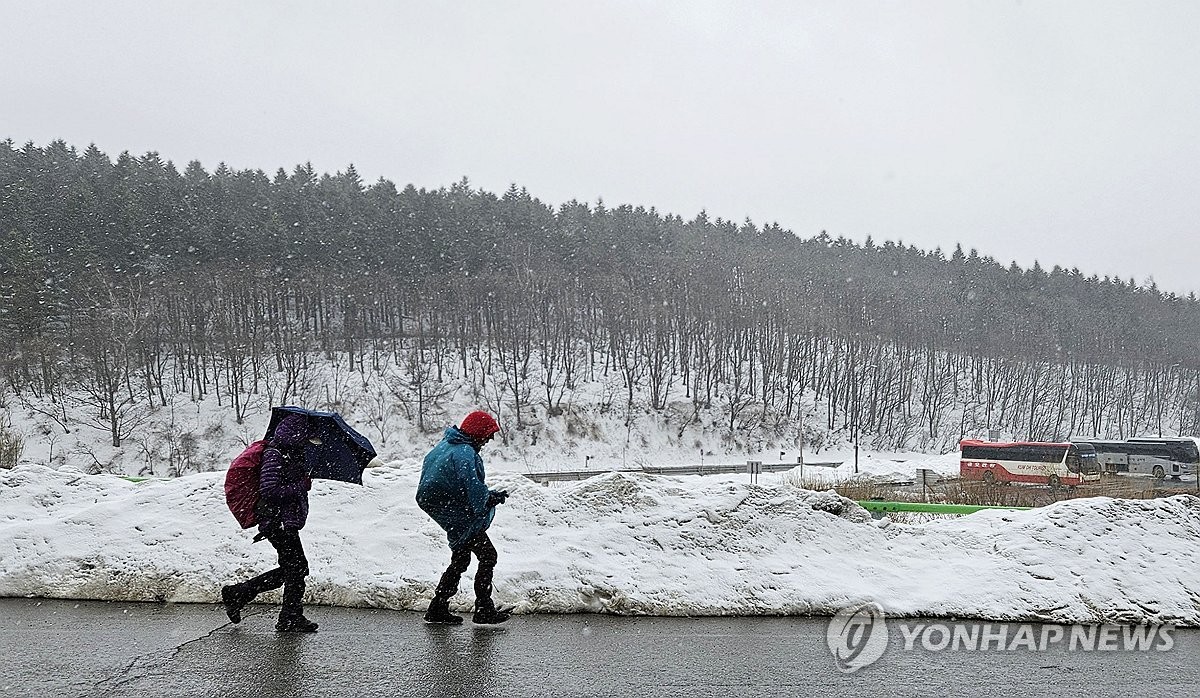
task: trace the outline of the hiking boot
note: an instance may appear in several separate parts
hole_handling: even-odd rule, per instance
[[[494,604],[490,602],[484,603],[477,603],[475,610],[472,617],[472,622],[476,624],[492,625],[502,623],[508,620],[512,614],[510,610],[506,609],[497,609]]]
[[[425,622],[433,624],[458,625],[463,623],[463,617],[450,612],[448,602],[440,602],[435,599],[430,605],[424,617]]]
[[[301,615],[294,617],[281,617],[276,625],[276,631],[281,632],[292,632],[313,633],[317,632],[318,624]]]
[[[231,585],[222,587],[221,594],[222,600],[227,616],[232,623],[237,624],[241,622],[241,612],[244,606],[248,604],[250,599],[246,598],[245,594],[241,585]]]

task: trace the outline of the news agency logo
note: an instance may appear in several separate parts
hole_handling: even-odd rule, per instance
[[[1051,650],[1094,652],[1165,652],[1173,649],[1175,625],[1169,624],[1115,625],[1074,625],[987,623],[933,623],[912,621],[894,623],[901,635],[903,651],[923,650],[929,652],[956,651],[1008,651],[1046,652]],[[875,663],[882,657],[889,645],[889,628],[882,609],[877,603],[868,602],[841,609],[830,621],[827,631],[827,644],[839,672],[851,674]]]
[[[888,645],[888,632],[882,609],[877,603],[867,602],[858,605],[842,609],[832,618],[827,630],[827,645],[833,656],[839,671],[852,674],[863,668],[872,664],[881,658]]]

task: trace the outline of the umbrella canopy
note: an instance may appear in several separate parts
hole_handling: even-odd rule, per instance
[[[304,447],[305,458],[312,478],[335,480],[362,485],[362,471],[377,454],[369,440],[350,427],[338,413],[314,411],[294,406],[272,407],[272,414],[265,438],[269,440],[273,435],[276,427],[283,418],[293,413],[307,416],[311,437]]]

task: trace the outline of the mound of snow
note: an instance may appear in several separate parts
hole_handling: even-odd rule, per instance
[[[490,483],[512,492],[490,531],[501,556],[495,580],[498,600],[525,612],[599,612],[672,615],[829,614],[858,601],[875,600],[891,614],[1066,622],[1173,622],[1200,626],[1200,597],[1193,591],[1200,560],[1200,500],[1186,495],[1156,500],[1077,499],[1025,512],[992,511],[912,526],[873,520],[858,505],[833,493],[803,490],[782,480],[765,484],[613,473],[558,487],[541,487],[515,473],[500,473]],[[224,504],[221,472],[134,484],[113,478],[24,466],[0,473],[0,596],[217,602],[221,586],[273,567],[274,551],[266,542],[251,545],[252,532],[239,531]],[[364,487],[319,481],[313,485],[311,522],[302,535],[310,562],[309,600],[314,603],[423,610],[449,557],[443,532],[414,505],[418,465],[407,462],[366,471]],[[457,602],[469,605],[470,579],[464,580]]]

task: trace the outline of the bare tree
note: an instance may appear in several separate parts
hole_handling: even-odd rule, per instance
[[[491,344],[496,353],[499,372],[498,378],[502,383],[512,405],[516,429],[524,429],[525,413],[532,400],[531,367],[534,342],[534,327],[526,295],[528,285],[518,287],[514,295],[506,299],[499,299],[496,304],[485,309]]]
[[[147,309],[143,302],[142,287],[137,279],[125,286],[102,277],[95,294],[96,304],[77,318],[81,341],[78,347],[82,359],[73,377],[76,398],[84,408],[84,424],[109,431],[113,447],[117,447],[148,417],[149,407],[138,400],[133,389],[132,366],[140,333],[147,317]]]
[[[450,386],[438,379],[436,370],[430,359],[433,350],[425,348],[422,344],[423,340],[418,338],[409,346],[401,350],[396,358],[398,373],[388,374],[386,382],[391,394],[400,402],[408,419],[415,419],[419,430],[425,433],[430,427],[430,419],[441,413],[442,404],[453,392]],[[381,406],[377,416],[381,416],[384,410]]]
[[[24,439],[20,433],[13,429],[11,419],[6,411],[0,414],[0,469],[11,469],[19,462],[24,450]]]

